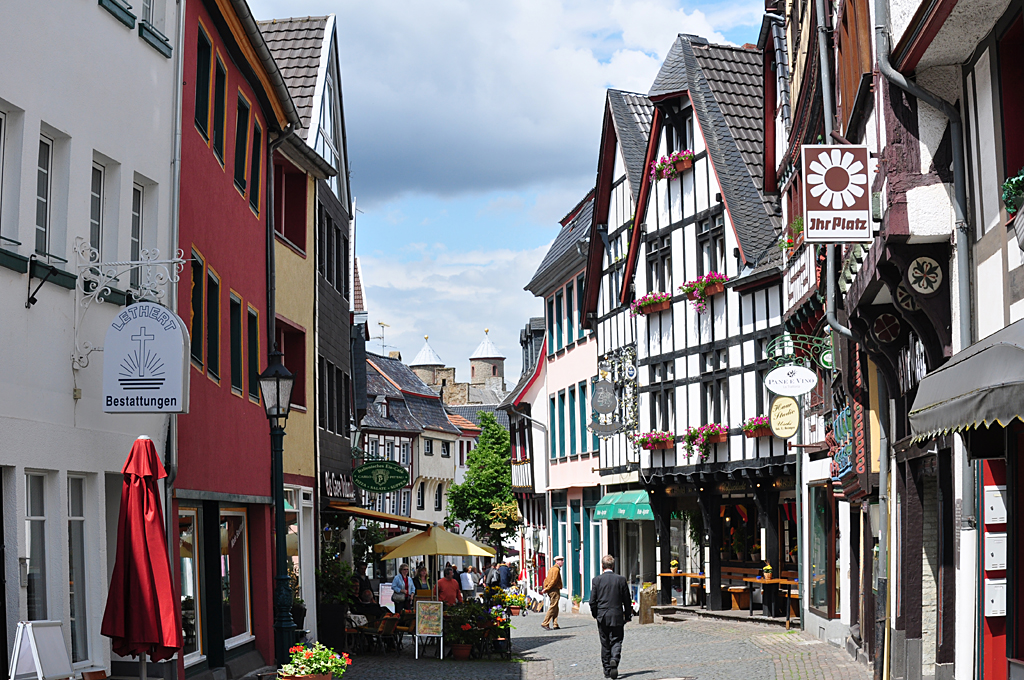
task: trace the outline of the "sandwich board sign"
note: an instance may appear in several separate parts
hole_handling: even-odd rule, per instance
[[[188,333],[183,322],[175,313],[163,306],[150,302],[139,302],[123,309],[113,320],[106,333],[104,348],[103,389],[103,411],[107,413],[188,413],[190,346]]]
[[[443,601],[429,601],[417,600],[416,605],[416,649],[415,658],[418,658],[418,647],[419,637],[439,637],[441,659],[444,658],[443,649]]]
[[[62,629],[62,621],[19,621],[17,627],[9,680],[61,680],[74,677],[74,672]]]

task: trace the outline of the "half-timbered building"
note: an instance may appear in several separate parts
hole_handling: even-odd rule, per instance
[[[655,108],[637,204],[638,227],[631,232],[618,303],[632,303],[636,318],[640,477],[650,494],[659,537],[659,573],[668,573],[672,559],[703,572],[708,605],[712,608],[745,606],[752,590],[742,579],[758,572],[765,561],[778,566],[783,539],[779,531],[787,498],[793,497],[793,462],[783,442],[769,435],[749,436],[743,425],[767,413],[769,396],[762,381],[769,368],[767,346],[782,330],[782,310],[776,206],[762,191],[762,116],[761,53],[754,49],[712,45],[700,37],[679,35],[648,95]],[[704,529],[701,547],[689,541],[686,520]],[[663,578],[662,599],[667,601],[674,586],[686,591],[678,578]],[[642,443],[646,433],[672,433],[668,444]],[[652,293],[670,297],[668,304],[639,304]],[[686,161],[676,167],[659,161],[676,152]]]

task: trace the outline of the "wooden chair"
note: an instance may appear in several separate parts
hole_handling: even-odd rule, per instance
[[[399,616],[390,615],[384,617],[376,628],[366,627],[362,628],[363,635],[367,638],[370,645],[373,650],[381,649],[382,651],[386,651],[386,643],[390,641],[394,643],[397,651],[401,652],[398,642],[398,638],[395,630],[399,622]]]

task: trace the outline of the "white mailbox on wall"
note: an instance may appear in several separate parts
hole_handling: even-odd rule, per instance
[[[990,533],[986,532],[984,546],[985,562],[984,567],[985,571],[1005,570],[1007,561],[1007,533]]]
[[[1007,508],[1005,499],[1006,485],[1001,486],[984,486],[984,516],[983,520],[985,524],[1002,524],[1007,522]]]
[[[985,617],[997,617],[1006,615],[1006,578],[998,579],[985,579],[984,600],[985,598]]]

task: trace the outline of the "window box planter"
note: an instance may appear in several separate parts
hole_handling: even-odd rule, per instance
[[[744,430],[745,437],[750,438],[757,438],[768,437],[772,436],[772,432],[770,427],[761,427],[751,430]]]
[[[649,450],[656,450],[669,449],[674,447],[674,440],[672,441],[651,442],[642,445],[644,449]]]
[[[709,298],[724,292],[724,283],[713,283],[706,286],[704,290],[704,298]],[[699,299],[701,296],[699,290],[692,290],[686,294],[689,301],[693,301]]]
[[[669,179],[674,179],[678,178],[680,173],[691,168],[694,155],[691,149],[680,151],[676,151],[667,156],[663,156],[656,162],[652,162],[650,170],[652,180]]]
[[[692,166],[692,158],[684,158],[674,162],[674,166],[676,173],[680,173],[684,171],[689,170]]]
[[[640,313],[647,315],[668,310],[671,305],[671,300],[664,300],[662,301],[646,305],[640,308]]]
[[[684,294],[692,303],[698,314],[707,311],[707,302],[711,297],[723,293],[729,277],[717,272],[710,272],[694,280],[687,282],[679,287],[680,292]]]
[[[724,443],[727,441],[728,435],[725,431],[720,433],[708,433],[705,438],[706,443],[711,444],[715,444]]]
[[[671,432],[656,431],[634,435],[633,440],[634,444],[638,445],[642,448],[647,450],[664,449],[674,448],[675,442],[675,435]]]

